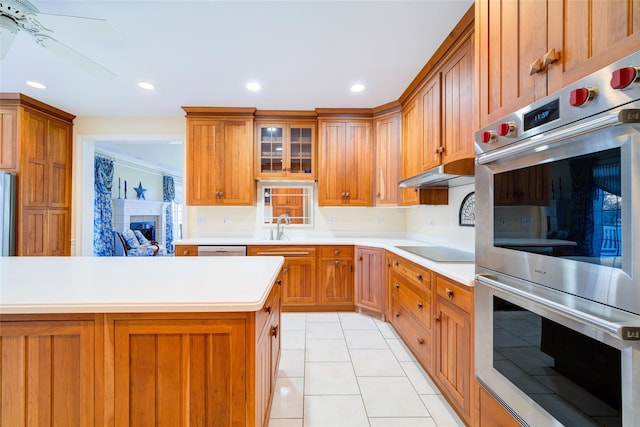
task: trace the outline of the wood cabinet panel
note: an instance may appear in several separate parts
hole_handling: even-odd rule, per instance
[[[375,188],[375,198],[374,202],[375,206],[396,206],[399,202],[399,195],[398,182],[400,179],[400,159],[401,117],[399,113],[394,113],[384,117],[374,119],[375,133],[375,170],[374,174]]]
[[[175,248],[175,256],[198,256],[198,246],[196,245],[176,245]]]
[[[82,426],[94,425],[94,383],[95,379],[94,362],[94,336],[93,321],[66,321],[26,322],[3,322],[0,331],[0,348],[2,352],[2,362],[0,366],[1,397],[0,425],[16,427],[32,425],[49,425]]]
[[[479,386],[479,427],[518,427],[521,425],[481,386]]]
[[[534,0],[522,0],[506,2],[481,0],[476,3],[479,36],[480,126],[484,126],[582,78],[638,50],[640,43],[640,16],[636,0],[622,0],[605,2],[596,0],[575,1],[565,0],[542,2]],[[551,59],[555,51],[558,59]]]
[[[320,120],[319,148],[318,153],[319,160],[318,199],[319,206],[373,206],[373,183],[372,179],[373,165],[373,150],[371,134],[371,120],[348,121],[340,120]]]
[[[71,129],[68,125],[50,119],[49,123],[48,142],[49,184],[48,192],[49,196],[48,203],[51,208],[64,208],[70,206],[71,198],[71,172],[72,164]]]
[[[187,204],[194,205],[252,205],[254,201],[254,188],[252,164],[253,160],[253,119],[245,119],[190,118],[187,113],[187,145],[186,150],[187,162],[190,166],[187,170]]]
[[[356,264],[355,287],[355,306],[383,315],[385,307],[385,286],[386,282],[385,277],[386,272],[385,253],[384,249],[365,247],[355,247]]]
[[[28,111],[24,115],[24,121],[23,126],[26,131],[26,136],[23,140],[23,149],[24,153],[22,163],[20,167],[21,173],[24,173],[21,189],[21,199],[24,206],[29,207],[46,207],[48,203],[48,185],[49,169],[47,157],[48,153],[48,140],[47,136],[48,124],[48,120],[46,116]]]
[[[353,260],[353,246],[332,246],[330,247],[321,247],[319,252],[318,293],[318,304],[323,305],[353,307],[354,303],[354,283]]]
[[[16,143],[18,140],[19,131],[18,124],[18,112],[17,107],[3,107],[0,108],[0,170],[6,170],[13,171],[17,169],[18,147]]]
[[[115,426],[141,425],[207,425],[246,426],[248,421],[245,400],[237,397],[246,395],[245,322],[241,319],[215,320],[116,320],[115,325]]]
[[[422,109],[422,97],[416,97],[403,106],[402,111],[402,138],[401,151],[402,169],[401,178],[405,179],[420,173],[422,169],[421,161],[422,157],[421,121]],[[419,204],[420,198],[420,193],[416,189],[406,188],[400,189],[401,195],[401,204],[406,206]]]
[[[422,119],[417,132],[422,132],[422,144],[418,153],[421,153],[421,165],[420,172],[428,170],[441,164],[440,148],[442,144],[442,132],[441,134],[442,120],[441,77],[441,73],[437,73],[434,77],[429,80],[420,94],[422,109]],[[412,155],[409,151],[406,155]]]

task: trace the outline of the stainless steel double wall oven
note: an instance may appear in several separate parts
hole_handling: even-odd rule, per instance
[[[640,426],[640,51],[476,132],[476,262],[477,268],[476,309],[476,377],[523,425],[538,426]]]

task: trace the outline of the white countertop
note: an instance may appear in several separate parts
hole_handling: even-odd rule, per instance
[[[239,312],[259,310],[264,304],[284,262],[284,257],[9,257],[0,257],[0,314],[53,313],[175,312]]]
[[[454,243],[445,244],[441,241],[428,242],[399,238],[336,237],[319,237],[307,237],[289,240],[275,240],[257,239],[249,237],[211,237],[189,238],[174,242],[175,245],[245,245],[249,246],[262,245],[350,245],[375,247],[388,250],[435,272],[443,275],[466,286],[475,286],[475,263],[449,263],[435,262],[430,260],[400,249],[395,246],[445,246],[471,252],[468,244],[463,247]]]

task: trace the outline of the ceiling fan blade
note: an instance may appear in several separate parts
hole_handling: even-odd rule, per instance
[[[122,40],[120,33],[109,21],[102,19],[61,15],[37,13],[38,14],[26,14],[25,18],[29,23],[25,25],[37,28],[36,33],[55,33],[56,36],[85,37],[90,37],[95,39],[99,39],[115,41]]]
[[[116,77],[114,73],[86,56],[63,43],[45,34],[33,34],[36,43],[45,48],[59,57],[87,71],[104,79],[112,79]]]

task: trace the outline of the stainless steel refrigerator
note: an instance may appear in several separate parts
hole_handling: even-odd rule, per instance
[[[16,225],[16,177],[15,173],[0,171],[0,256],[11,256],[15,255]]]

